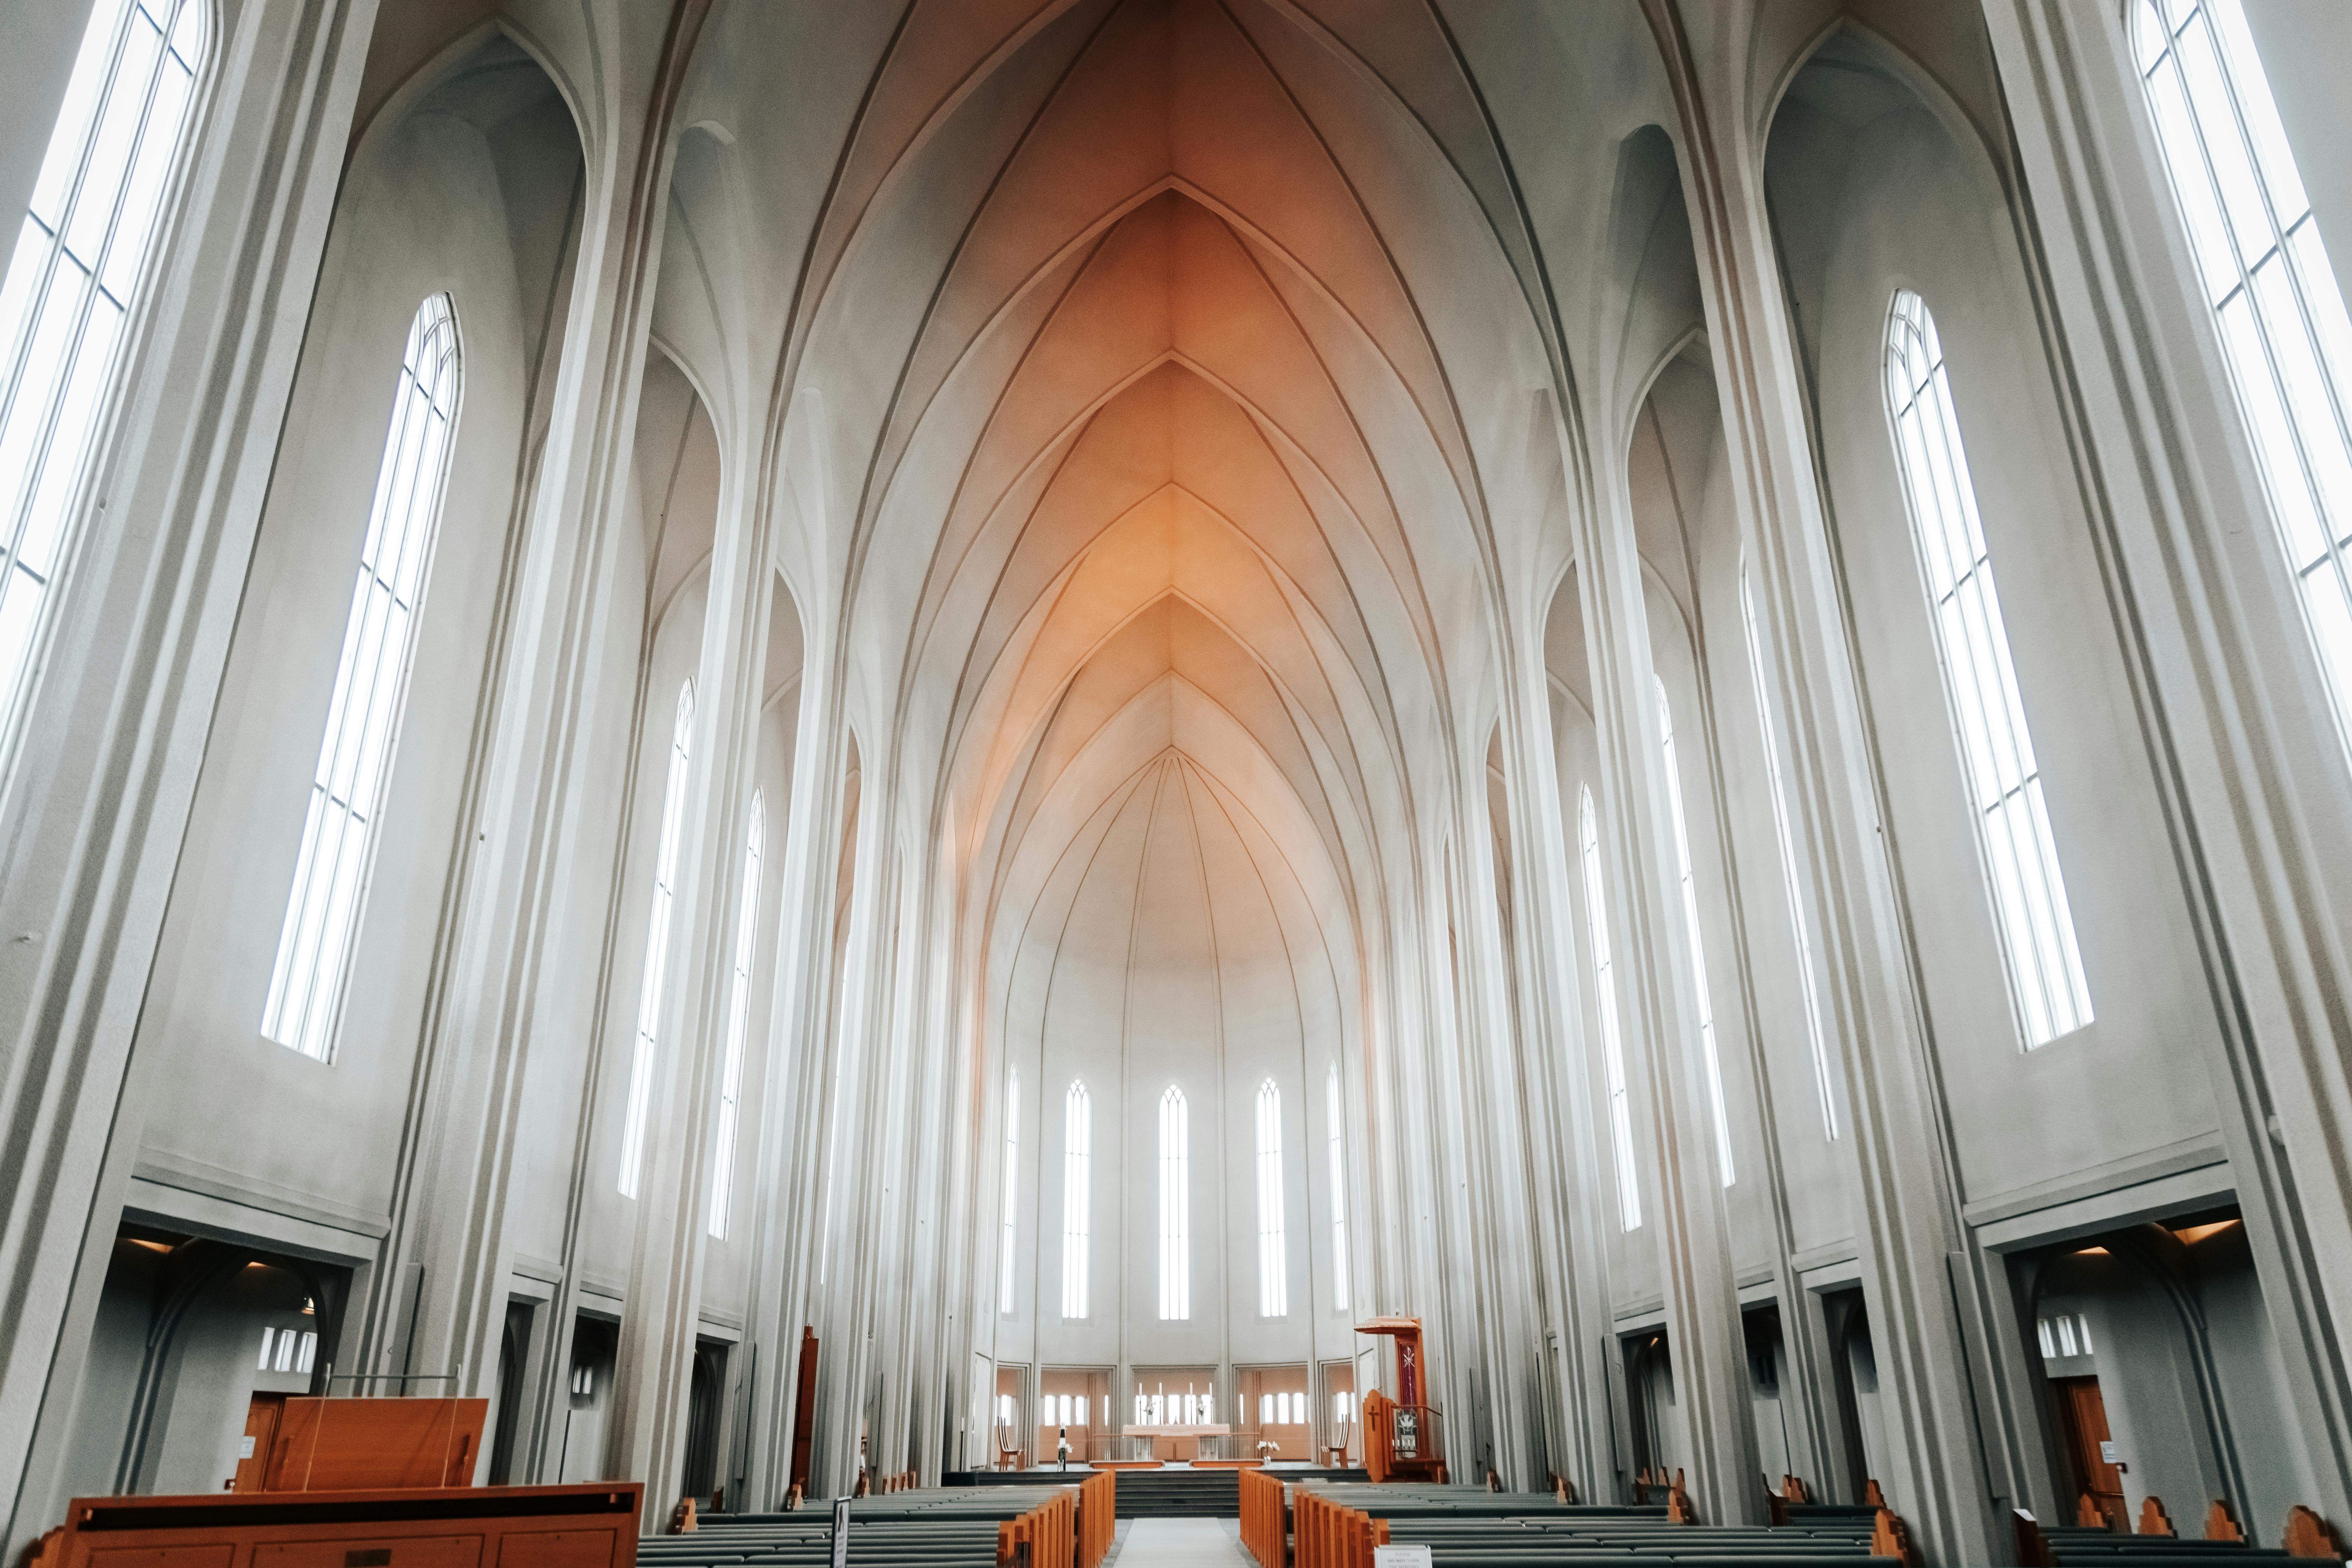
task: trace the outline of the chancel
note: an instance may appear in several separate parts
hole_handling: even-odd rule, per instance
[[[481,1561],[818,1562],[840,1502],[855,1561],[1365,1564],[1381,1541],[1454,1563],[2052,1563],[2341,1557],[2352,1488],[2352,5],[2306,0],[24,0],[0,20],[0,1465],[10,1563],[407,1562],[457,1529]]]

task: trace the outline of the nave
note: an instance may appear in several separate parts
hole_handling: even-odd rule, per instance
[[[0,20],[0,209],[21,205],[0,298],[0,1552],[191,1498],[257,1529],[340,1462],[330,1432],[440,1433],[397,1485],[634,1521],[656,1556],[672,1521],[803,1535],[833,1499],[967,1509],[971,1543],[1056,1501],[1062,1463],[1207,1540],[1283,1476],[1285,1530],[1412,1506],[1686,1510],[1707,1536],[1541,1542],[1547,1552],[1802,1555],[1783,1505],[1849,1510],[1832,1555],[1874,1555],[1882,1502],[1921,1563],[1980,1565],[2103,1553],[2327,1555],[2352,1521],[2352,6],[2313,0],[42,0]],[[1435,1547],[1510,1556],[1538,1525],[1478,1519]]]

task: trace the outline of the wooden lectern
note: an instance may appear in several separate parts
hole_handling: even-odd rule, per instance
[[[1356,1325],[1358,1333],[1391,1338],[1395,1345],[1397,1397],[1392,1400],[1376,1389],[1363,1398],[1361,1428],[1365,1466],[1372,1482],[1389,1479],[1444,1481],[1447,1478],[1444,1458],[1440,1412],[1424,1401],[1422,1326],[1418,1319],[1381,1316]]]

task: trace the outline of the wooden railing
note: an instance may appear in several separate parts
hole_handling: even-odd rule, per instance
[[[1076,1489],[1076,1568],[1097,1568],[1108,1555],[1116,1535],[1116,1472],[1106,1470],[1095,1472]]]
[[[1292,1494],[1292,1523],[1296,1540],[1295,1568],[1373,1568],[1375,1547],[1389,1544],[1389,1523],[1360,1510],[1335,1504],[1302,1486]]]
[[[1238,1474],[1240,1535],[1241,1545],[1264,1568],[1285,1568],[1287,1552],[1287,1526],[1283,1482],[1261,1470],[1244,1470]]]
[[[1075,1489],[1064,1489],[1037,1508],[999,1526],[997,1558],[999,1564],[1025,1563],[1031,1568],[1076,1568],[1077,1495]]]

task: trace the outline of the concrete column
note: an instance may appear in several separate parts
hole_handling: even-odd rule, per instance
[[[835,679],[835,623],[814,595],[805,603],[803,631],[806,639],[791,784],[781,851],[771,859],[782,879],[774,946],[762,959],[775,966],[757,1170],[750,1202],[754,1251],[745,1341],[756,1357],[745,1419],[751,1423],[746,1502],[754,1507],[779,1507],[787,1488],[801,1337],[810,1326],[834,1046],[826,1023],[831,1005],[836,900],[844,874],[845,753]],[[820,1363],[839,1346],[820,1345]]]
[[[1762,1517],[1752,1405],[1707,1072],[1695,1002],[1697,980],[1684,913],[1663,744],[1639,553],[1624,463],[1603,455],[1591,464],[1591,504],[1579,521],[1579,574],[1606,796],[1601,816],[1629,1089],[1633,1098],[1637,1163],[1653,1177],[1644,1199],[1644,1226],[1659,1250],[1675,1392],[1694,1452],[1689,1492],[1706,1521],[1736,1523]],[[1623,448],[1616,432],[1587,431],[1593,452],[1612,455]]]
[[[2033,196],[2025,240],[2072,427],[2068,433],[2144,706],[2154,777],[2174,822],[2185,892],[2215,990],[2210,1083],[2284,1372],[2279,1386],[2306,1462],[2311,1506],[2337,1520],[2352,1514],[2352,1381],[2343,1325],[2352,1311],[2352,1173],[2341,1159],[2352,1079],[2337,1019],[2352,971],[2340,932],[2352,895],[2344,871],[2352,784],[2300,617],[2284,598],[2274,528],[2172,201],[2157,164],[2116,12],[2044,0],[1987,0],[1983,7],[2023,182]],[[2257,40],[2291,38],[2294,16],[2256,17]],[[2328,150],[2300,141],[2294,150],[2311,179]],[[2333,256],[2338,284],[2352,294],[2352,273],[2340,243]],[[2326,225],[2327,188],[2314,185]]]
[[[1552,1247],[1528,1246],[1541,1235],[1530,1164],[1530,1088],[1550,1079],[1531,1075],[1528,1058],[1558,1042],[1539,1015],[1531,968],[1550,967],[1525,940],[1530,895],[1525,858],[1517,851],[1524,791],[1511,776],[1516,741],[1504,736],[1498,772],[1488,765],[1488,746],[1474,736],[1462,796],[1457,940],[1463,1036],[1458,1056],[1462,1082],[1461,1141],[1469,1163],[1468,1241],[1484,1310],[1475,1312],[1491,1409],[1493,1461],[1507,1485],[1540,1490],[1546,1480],[1546,1414],[1538,1396],[1547,1327],[1539,1282]],[[1449,1436],[1454,1471],[1464,1479],[1477,1479],[1471,1433],[1457,1427]],[[1502,728],[1517,705],[1507,697]]]
[[[697,1343],[717,1105],[728,1030],[751,792],[756,757],[772,593],[772,509],[753,505],[742,432],[723,444],[721,492],[695,691],[693,735],[658,1040],[635,1213],[635,1227],[606,1442],[610,1473],[645,1480],[647,1529],[655,1528],[680,1495],[692,1365]]]
[[[10,1559],[62,1515],[65,1450],[130,1160],[116,1128],[118,1107],[137,1098],[131,1052],[312,299],[376,9],[374,0],[247,0],[219,38],[176,225],[149,287],[123,383],[131,389],[82,499],[89,535],[61,601],[36,697],[0,809],[0,1125],[10,1129],[0,1162],[0,1478],[8,1503],[0,1548]],[[12,104],[2,178],[29,187],[75,56],[86,6],[19,26],[0,79]]]
[[[2000,1552],[1979,1453],[1973,1388],[1986,1377],[1980,1296],[1961,1258],[1957,1180],[1927,1065],[1902,923],[1883,844],[1874,773],[1811,455],[1800,362],[1781,287],[1762,185],[1763,130],[1744,114],[1708,110],[1744,103],[1753,6],[1729,5],[1703,16],[1696,46],[1672,0],[1643,0],[1675,94],[1683,165],[1738,509],[1759,610],[1769,629],[1766,687],[1791,764],[1789,798],[1823,973],[1816,977],[1843,1059],[1849,1148],[1856,1163],[1856,1230],[1894,1462],[1880,1480],[1928,1552],[1943,1560],[1988,1561]]]
[[[819,1362],[812,1496],[848,1492],[858,1470],[860,1434],[872,1393],[870,1334],[874,1324],[872,1193],[880,1176],[865,1130],[879,1126],[897,1087],[887,1082],[879,1031],[887,1011],[883,982],[892,961],[898,895],[896,858],[888,852],[889,809],[875,756],[863,756],[855,867],[833,1021],[833,1082],[825,1097],[826,1131],[816,1203],[816,1276],[810,1291],[808,1315],[825,1347]]]
[[[1513,644],[1503,684],[1502,737],[1515,889],[1513,936],[1523,997],[1521,1058],[1530,1094],[1522,1109],[1528,1142],[1554,1157],[1537,1161],[1536,1230],[1549,1240],[1539,1262],[1546,1304],[1542,1327],[1557,1342],[1550,1351],[1564,1407],[1559,1415],[1569,1444],[1551,1467],[1574,1480],[1579,1498],[1596,1502],[1614,1497],[1613,1447],[1608,1413],[1618,1401],[1606,1385],[1610,1305],[1605,1248],[1608,1171],[1595,1135],[1603,1123],[1591,1098],[1575,947],[1570,867],[1576,852],[1566,827],[1540,629],[1547,603],[1530,605],[1534,629]],[[1519,1477],[1523,1486],[1541,1486],[1544,1476]]]
[[[365,1371],[460,1372],[455,1392],[490,1393],[512,1259],[506,1212],[534,1024],[577,979],[558,971],[576,891],[573,859],[582,834],[603,828],[581,818],[589,773],[605,762],[589,752],[641,380],[669,168],[667,124],[708,0],[677,0],[643,56],[643,77],[604,82],[603,145],[592,136],[582,232],[541,468],[506,601],[485,752],[469,813],[446,999],[422,1049],[415,1112],[401,1152],[392,1225],[362,1318],[359,1363]],[[556,1328],[534,1392],[541,1435],[561,1405],[578,1282],[567,1256],[567,1279],[551,1302]],[[576,1243],[584,1154],[575,1160],[566,1252]]]

